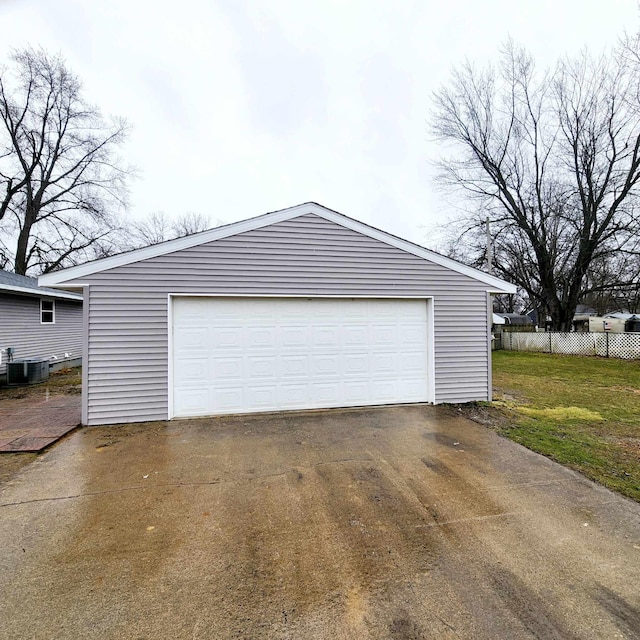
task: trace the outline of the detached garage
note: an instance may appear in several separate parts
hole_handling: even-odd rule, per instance
[[[80,291],[84,294],[83,423],[90,425],[248,412],[423,402],[440,403],[491,399],[490,357],[491,293],[514,293],[513,285],[313,203],[309,203],[42,276],[39,285]]]

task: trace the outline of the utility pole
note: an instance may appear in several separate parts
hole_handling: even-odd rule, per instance
[[[493,250],[492,239],[490,229],[490,219],[488,216],[486,219],[486,245],[487,267],[488,274],[492,274],[493,270]]]

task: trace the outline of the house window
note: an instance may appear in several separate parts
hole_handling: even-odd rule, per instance
[[[52,300],[40,300],[41,319],[41,323],[46,324],[55,323],[55,302]]]

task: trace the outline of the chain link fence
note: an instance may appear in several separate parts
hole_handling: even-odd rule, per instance
[[[640,359],[640,333],[564,333],[560,332],[520,333],[499,333],[500,340],[495,339],[495,348],[516,351],[529,351],[549,353],[608,357],[626,359]]]

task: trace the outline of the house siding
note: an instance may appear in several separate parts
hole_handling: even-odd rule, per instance
[[[88,424],[95,424],[167,419],[168,412],[168,294],[183,294],[251,296],[433,297],[434,306],[435,374],[435,398],[438,403],[488,399],[489,369],[487,285],[310,213],[296,218],[201,245],[113,268],[81,279],[90,286],[85,290],[85,304],[89,304],[87,370],[85,409]]]
[[[0,293],[0,349],[14,347],[14,358],[50,358],[55,355],[57,359],[64,359],[66,352],[80,358],[82,354],[82,303],[55,299],[55,324],[40,324],[40,299],[52,299],[45,296],[28,296]],[[6,373],[6,358],[3,356],[3,362],[0,366],[0,374]]]

